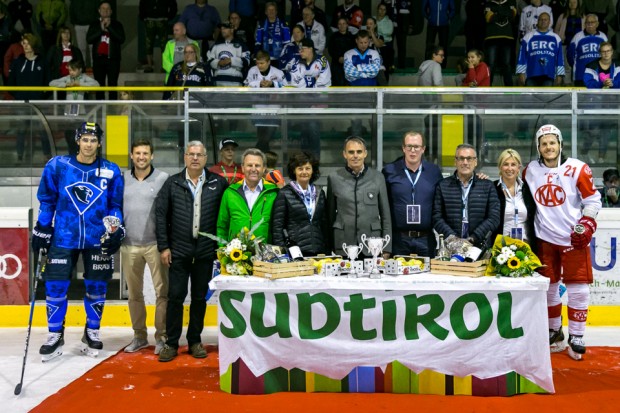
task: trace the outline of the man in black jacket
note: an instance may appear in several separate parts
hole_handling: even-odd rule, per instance
[[[188,281],[191,280],[191,299],[187,337],[189,352],[194,358],[205,358],[207,354],[201,343],[200,335],[203,329],[206,310],[206,296],[217,248],[216,242],[207,237],[199,235],[200,232],[215,234],[218,214],[223,193],[228,186],[224,178],[205,169],[207,158],[206,149],[200,141],[189,141],[184,156],[186,168],[178,174],[172,176],[167,180],[158,194],[156,202],[156,226],[157,244],[162,264],[169,267],[169,286],[166,322],[167,341],[159,355],[159,361],[164,362],[170,361],[177,356],[183,324],[183,303],[188,291]]]
[[[479,179],[475,174],[475,169],[477,165],[477,157],[475,148],[469,144],[459,144],[456,150],[455,164],[457,169],[455,173],[439,182],[435,192],[433,211],[433,226],[438,233],[444,235],[446,239],[451,236],[464,239],[476,246],[483,249],[488,247],[487,243],[491,235],[495,233],[500,221],[500,207],[498,197],[492,181],[485,179]]]

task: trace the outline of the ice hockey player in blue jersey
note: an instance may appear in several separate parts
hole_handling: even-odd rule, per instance
[[[85,122],[76,130],[75,139],[78,146],[78,154],[53,157],[45,166],[37,194],[40,205],[38,219],[32,235],[32,248],[37,256],[40,249],[47,253],[47,260],[43,276],[45,281],[48,327],[48,341],[39,349],[44,362],[61,355],[64,342],[64,321],[67,309],[67,293],[73,270],[81,253],[84,266],[86,324],[82,340],[84,353],[95,358],[103,345],[99,337],[100,322],[106,298],[107,284],[114,271],[114,254],[119,249],[125,233],[122,222],[123,181],[119,166],[100,157],[99,151],[104,133],[98,124]],[[114,224],[114,228],[105,228],[104,219]]]
[[[537,87],[544,87],[556,85],[561,85],[565,72],[561,38],[550,29],[550,15],[547,13],[540,13],[537,24],[538,29],[527,33],[522,39],[517,66],[516,72],[518,76],[520,86]]]

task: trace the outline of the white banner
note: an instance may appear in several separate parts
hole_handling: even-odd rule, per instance
[[[211,285],[219,291],[219,358],[221,375],[238,359],[242,358],[254,375],[259,376],[277,367],[296,368],[341,380],[356,366],[378,366],[384,369],[389,362],[398,361],[417,373],[428,370],[460,377],[471,375],[481,378],[495,377],[514,371],[550,392],[554,392],[548,342],[546,296],[548,281],[543,277],[523,279],[498,279],[492,276],[475,279],[424,274],[378,280],[313,277],[271,281],[248,277],[217,277]]]
[[[597,218],[598,228],[594,235],[591,245],[594,280],[590,287],[591,293],[590,305],[620,305],[620,262],[617,261],[618,255],[617,244],[618,236],[620,233],[620,209],[616,208],[604,208],[600,212]]]

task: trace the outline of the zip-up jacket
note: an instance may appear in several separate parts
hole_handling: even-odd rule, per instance
[[[455,7],[454,0],[424,0],[423,9],[425,16],[428,21],[429,26],[434,26],[436,27],[449,25],[450,21],[455,16]]]
[[[243,181],[230,185],[223,195],[217,222],[217,236],[229,241],[236,237],[244,227],[250,229],[262,219],[264,220],[259,227],[255,230],[254,235],[263,239],[266,243],[271,243],[271,236],[270,229],[272,209],[273,205],[278,193],[278,189],[276,185],[262,180],[263,188],[250,211],[243,190]]]

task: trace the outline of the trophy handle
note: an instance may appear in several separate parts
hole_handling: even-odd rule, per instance
[[[359,245],[363,245],[369,252],[370,254],[370,250],[366,242],[367,238],[366,234],[362,234],[360,238],[361,240],[361,244]]]
[[[383,239],[385,243],[384,244],[382,248],[382,250],[389,244],[390,240],[391,239],[389,235],[385,235],[385,237]]]
[[[342,248],[345,254],[346,254],[347,248],[346,249],[347,245],[348,244],[344,243],[342,244]]]

